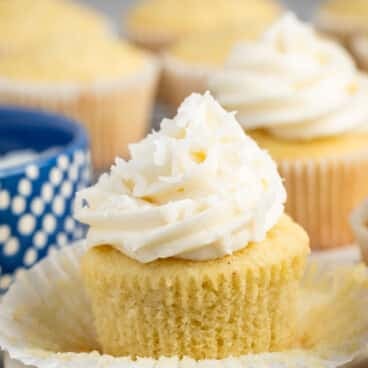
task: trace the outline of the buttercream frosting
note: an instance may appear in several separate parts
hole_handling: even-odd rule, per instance
[[[321,37],[312,27],[300,21],[292,14],[287,14],[277,22],[256,42],[244,42],[236,45],[231,52],[224,68],[210,80],[210,88],[220,103],[228,109],[236,110],[238,120],[245,129],[265,128],[274,135],[289,139],[308,139],[336,135],[351,131],[368,130],[368,77],[358,71],[351,57],[343,47],[332,41]]]
[[[186,99],[173,119],[163,119],[159,131],[154,131],[138,143],[130,145],[130,160],[117,159],[109,174],[103,174],[96,185],[78,193],[76,218],[90,226],[87,237],[88,246],[108,244],[116,248],[129,257],[145,263],[161,258],[175,257],[198,261],[220,258],[245,247],[250,242],[264,241],[266,234],[278,221],[283,212],[286,194],[275,164],[267,153],[259,148],[255,142],[245,134],[232,113],[226,112],[209,93],[201,95],[196,93]]]

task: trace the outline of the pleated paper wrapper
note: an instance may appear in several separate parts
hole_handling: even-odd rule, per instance
[[[85,245],[81,244],[55,251],[33,268],[19,277],[4,297],[0,305],[0,346],[9,353],[12,358],[24,364],[42,368],[89,368],[94,367],[113,368],[224,368],[325,368],[335,367],[350,361],[364,350],[368,340],[368,275],[365,266],[336,266],[315,262],[309,264],[302,284],[299,301],[298,337],[293,350],[276,353],[268,353],[231,357],[221,360],[211,360],[195,361],[189,358],[162,358],[158,360],[143,358],[134,361],[127,357],[114,357],[100,354],[93,326],[93,320],[89,304],[84,294],[79,268],[80,258],[86,250]]]
[[[93,166],[98,170],[107,168],[111,166],[116,156],[126,157],[128,153],[128,144],[142,139],[148,131],[150,124],[150,116],[153,106],[158,78],[159,66],[155,60],[150,60],[141,72],[126,78],[122,78],[107,82],[97,82],[88,86],[72,85],[63,86],[30,84],[12,81],[4,78],[0,78],[0,103],[10,105],[37,108],[62,114],[80,121],[87,129],[91,139]]]
[[[280,174],[284,179],[284,183],[288,194],[288,198],[285,211],[308,232],[311,242],[312,249],[328,249],[352,244],[353,236],[351,228],[348,221],[352,210],[368,196],[368,150],[356,154],[318,160],[282,160],[278,162]]]

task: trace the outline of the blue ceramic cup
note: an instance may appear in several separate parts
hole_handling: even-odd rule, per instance
[[[73,204],[75,192],[80,189],[89,185],[91,172],[89,146],[86,133],[82,126],[65,117],[36,111],[11,108],[0,108],[0,292],[5,291],[16,274],[29,267],[46,255],[51,248],[64,246],[84,237],[84,227],[73,219]],[[15,164],[7,167],[1,166],[1,159],[5,155],[14,154],[30,150],[35,157],[27,162]]]

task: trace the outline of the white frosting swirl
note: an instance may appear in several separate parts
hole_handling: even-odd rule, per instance
[[[334,135],[356,130],[368,130],[368,78],[358,72],[352,59],[342,46],[321,37],[308,25],[299,21],[291,14],[287,14],[272,27],[258,42],[237,44],[233,49],[223,70],[216,74],[210,81],[210,88],[220,103],[228,109],[236,109],[238,119],[245,129],[264,128],[277,136],[292,139],[306,139]]]
[[[174,119],[163,119],[159,132],[153,132],[140,142],[130,146],[131,161],[117,160],[109,174],[103,174],[95,186],[78,193],[76,216],[79,220],[90,225],[86,242],[91,246],[106,244],[112,245],[128,256],[141,262],[149,262],[160,258],[175,257],[199,261],[218,258],[245,247],[251,241],[258,242],[264,239],[268,230],[276,224],[283,212],[286,194],[275,164],[266,152],[261,150],[252,139],[245,134],[232,113],[227,113],[207,92],[205,95],[193,94],[185,100]]]

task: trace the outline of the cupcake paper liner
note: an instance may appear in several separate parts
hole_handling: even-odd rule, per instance
[[[351,224],[356,240],[360,247],[362,256],[366,263],[368,264],[368,198],[366,201],[353,211],[351,218]]]
[[[349,223],[349,217],[352,210],[368,196],[368,152],[360,152],[360,154],[349,157],[325,159],[321,160],[291,161],[278,161],[280,174],[284,179],[288,197],[286,212],[305,228],[311,239],[311,245],[313,249],[327,249],[352,243],[353,236]]]
[[[127,357],[116,358],[99,353],[89,304],[84,294],[79,269],[80,258],[87,248],[82,244],[55,251],[29,271],[19,276],[0,304],[0,346],[9,353],[11,357],[24,364],[42,368],[132,367],[137,368],[179,368],[251,367],[284,368],[336,367],[351,360],[363,351],[368,341],[368,272],[363,265],[334,266],[326,267],[324,263],[313,262],[308,265],[300,293],[298,330],[299,334],[294,350],[273,353],[253,354],[220,360],[195,361],[189,358],[162,358],[157,360],[144,358],[133,361]]]
[[[183,100],[193,92],[204,93],[208,87],[208,78],[215,69],[201,65],[191,65],[190,63],[186,63],[171,56],[172,55],[165,54],[163,58],[163,68],[161,82],[159,90],[159,97],[174,110],[181,104]]]
[[[0,102],[4,104],[38,108],[63,114],[82,122],[88,130],[91,138],[92,154],[93,162],[96,169],[104,169],[111,165],[116,156],[128,156],[127,145],[140,139],[145,135],[149,126],[150,113],[152,109],[157,81],[158,67],[157,62],[149,62],[142,72],[131,77],[109,82],[99,82],[85,87],[76,85],[68,85],[62,86],[27,84],[4,79],[0,79]]]

